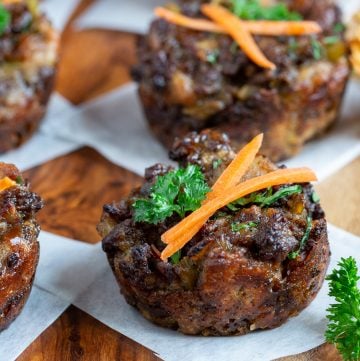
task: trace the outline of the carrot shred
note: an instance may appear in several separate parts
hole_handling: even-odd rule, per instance
[[[322,32],[322,29],[319,24],[313,21],[275,21],[259,20],[257,21],[243,21],[244,24],[249,31],[254,34],[258,35],[281,36],[281,35],[288,36],[298,36],[305,35],[314,34]]]
[[[189,241],[190,241],[212,215],[221,208],[240,198],[260,190],[273,186],[292,183],[304,183],[317,180],[315,173],[311,170],[307,168],[299,168],[295,169],[281,169],[262,176],[256,177],[241,183],[226,192],[221,196],[214,198],[204,204],[198,209],[162,235],[160,240],[168,246],[161,252],[161,259],[165,260],[179,250]]]
[[[321,27],[315,21],[270,21],[266,20],[252,21],[248,21],[242,20],[243,27],[247,29],[250,33],[258,35],[267,35],[271,36],[286,35],[292,36],[299,35],[303,35],[319,33],[322,31]],[[222,33],[227,33],[227,31],[222,27],[209,20],[188,17],[162,7],[157,7],[155,10],[155,15],[171,23],[191,29],[195,30]]]
[[[1,2],[5,5],[15,4],[18,3],[22,2],[22,0],[4,0]]]
[[[275,69],[276,65],[267,59],[260,49],[251,35],[244,25],[242,20],[241,20],[224,7],[216,5],[205,4],[201,6],[201,11],[207,16],[227,31],[230,36],[234,39],[246,55],[256,64],[261,67],[269,69]]]
[[[263,134],[260,134],[251,141],[240,150],[234,159],[220,176],[215,183],[212,188],[212,190],[207,196],[206,202],[218,196],[228,189],[232,188],[238,183],[239,183],[242,177],[246,172],[255,158],[262,144],[263,138]]]
[[[162,7],[157,7],[154,12],[156,16],[162,18],[171,23],[178,25],[195,30],[204,31],[224,33],[226,32],[222,27],[218,25],[213,22],[203,19],[195,19],[167,9]]]
[[[273,186],[290,183],[301,183],[316,180],[316,176],[313,171],[307,168],[296,168],[294,169],[284,169],[275,171],[259,177],[253,178],[247,181],[241,183],[234,187],[221,197],[217,197],[202,206],[162,235],[163,236],[167,234],[168,232],[177,235],[184,233],[185,227],[183,223],[189,223],[184,221],[202,208],[215,201],[219,202],[219,199],[223,205],[216,209],[214,213],[219,209],[240,198],[259,190]],[[243,186],[247,187],[254,184],[255,181],[257,184],[263,181],[268,182],[261,188],[262,183],[255,187],[255,190],[245,188],[245,194],[236,194],[239,192],[243,192]],[[164,238],[164,243],[168,243],[168,239],[166,235]],[[270,182],[275,178],[276,182],[272,183]],[[280,175],[282,180],[279,180],[279,173]],[[221,201],[225,199],[225,203]],[[293,178],[295,174],[296,178]],[[298,176],[300,172],[300,177]]]
[[[0,179],[0,192],[9,188],[15,185],[17,183],[8,177],[3,177],[5,178]]]

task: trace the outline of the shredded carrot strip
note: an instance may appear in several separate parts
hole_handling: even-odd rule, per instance
[[[276,68],[275,64],[268,60],[262,52],[247,29],[243,24],[243,21],[241,20],[225,8],[221,6],[215,5],[205,4],[201,6],[202,12],[227,31],[230,36],[237,42],[239,46],[250,59],[256,64],[264,68],[272,69]]]
[[[302,35],[318,33],[322,31],[321,27],[315,21],[274,21],[261,20],[257,21],[242,21],[243,25],[250,33],[258,35],[268,35],[272,36],[283,35]],[[175,12],[162,7],[157,7],[154,12],[158,17],[162,18],[171,23],[195,30],[222,33],[227,33],[227,31],[222,27],[209,20],[192,18]]]
[[[165,260],[179,250],[189,241],[190,241],[206,222],[216,211],[240,198],[260,190],[273,186],[292,183],[304,183],[317,180],[316,176],[313,171],[307,168],[299,168],[297,169],[283,169],[272,172],[265,175],[254,178],[239,184],[223,194],[223,196],[215,198],[203,205],[165,233],[161,237],[163,243],[167,244],[167,247],[162,251],[161,256],[162,260]]]
[[[224,33],[226,32],[222,27],[210,21],[203,19],[197,19],[186,16],[167,9],[162,7],[158,7],[154,10],[155,15],[166,20],[171,23],[185,27],[195,30],[204,31]]]
[[[21,2],[21,0],[3,0],[2,3],[6,5],[8,5]]]
[[[0,179],[0,192],[9,188],[15,185],[17,183],[8,177],[3,177],[5,178]]]
[[[263,134],[259,134],[250,142],[239,151],[237,155],[234,159],[217,180],[213,186],[211,192],[209,193],[205,202],[207,202],[214,198],[218,196],[228,189],[232,188],[239,182],[254,160],[262,144],[263,138]]]
[[[243,21],[245,26],[251,33],[259,35],[271,35],[269,36],[285,35],[290,36],[315,34],[323,31],[319,24],[313,21],[272,21],[260,20],[258,21]]]
[[[241,183],[230,190],[222,197],[218,197],[203,205],[198,209],[162,235],[163,236],[169,233],[175,236],[179,236],[184,233],[185,229],[184,223],[189,224],[185,220],[201,209],[209,204],[220,200],[222,205],[224,198],[226,202],[213,212],[215,212],[219,209],[236,200],[242,197],[265,188],[281,184],[309,182],[309,181],[316,180],[316,175],[309,168],[299,168],[297,169],[288,169],[278,170],[259,177],[253,178],[247,181]],[[246,194],[237,195],[237,190],[240,189],[239,192],[243,192],[242,187],[245,183],[245,186],[256,184],[263,181],[270,182],[265,184],[263,188],[256,186],[255,190],[250,189],[249,191],[246,190]],[[168,243],[168,237],[164,236],[164,243]],[[271,184],[271,182],[275,177],[275,183]],[[296,174],[296,179],[291,178]],[[279,180],[279,174],[282,180]],[[208,218],[202,223],[204,224]],[[229,197],[231,200],[227,201]],[[306,177],[303,177],[304,173]],[[290,179],[289,177],[290,172]],[[191,228],[191,221],[190,226]]]

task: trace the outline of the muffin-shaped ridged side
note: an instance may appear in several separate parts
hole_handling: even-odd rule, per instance
[[[39,257],[39,244],[37,240],[40,229],[38,223],[36,222],[35,215],[42,207],[42,202],[39,196],[34,193],[30,192],[27,184],[21,184],[21,176],[18,170],[14,166],[0,163],[0,179],[8,177],[18,183],[0,192],[0,330],[5,328],[18,316],[25,304],[31,290]]]
[[[153,22],[146,37],[140,40],[138,48],[139,62],[132,73],[139,86],[139,96],[150,128],[159,140],[169,149],[176,137],[183,137],[190,131],[211,128],[227,133],[235,146],[241,147],[262,131],[265,135],[262,152],[274,161],[291,157],[300,151],[305,142],[323,133],[338,117],[344,92],[350,72],[347,56],[348,49],[342,33],[334,33],[336,24],[341,22],[340,10],[331,1],[312,2],[292,0],[287,2],[293,10],[299,11],[306,20],[316,20],[322,27],[324,32],[317,36],[282,37],[254,36],[262,52],[278,67],[273,71],[258,67],[241,51],[229,36],[190,30],[158,19]],[[199,5],[208,1],[178,1],[179,10],[188,16],[201,17]],[[329,45],[326,40],[329,36],[337,41]]]
[[[158,253],[166,246],[161,242],[160,235],[181,220],[175,215],[156,225],[135,222],[132,205],[135,199],[146,197],[157,176],[167,173],[171,168],[159,164],[146,170],[144,186],[133,191],[129,198],[116,203],[105,205],[101,222],[97,228],[103,237],[103,247],[121,290],[128,303],[134,306],[149,320],[161,326],[172,328],[191,335],[240,335],[256,330],[277,327],[303,310],[314,298],[322,285],[329,261],[330,254],[325,217],[320,205],[312,200],[313,190],[311,184],[302,184],[302,191],[281,199],[267,207],[251,203],[235,210],[225,207],[211,217],[192,240],[182,248],[180,263],[162,262]],[[176,142],[170,156],[181,165],[196,164],[201,167],[210,186],[235,156],[226,136],[209,131],[205,131],[199,134],[193,133]],[[259,154],[243,179],[249,179],[276,170],[277,166]],[[309,237],[298,257],[290,260],[289,254],[299,249],[300,243],[308,227],[309,217],[311,215],[311,229]],[[234,224],[248,224],[254,225],[236,231]]]
[[[0,152],[4,152],[17,147],[26,141],[37,129],[46,112],[49,99],[54,87],[57,59],[58,36],[45,16],[40,14],[34,14],[24,3],[14,3],[5,7],[11,15],[11,23],[0,36]]]

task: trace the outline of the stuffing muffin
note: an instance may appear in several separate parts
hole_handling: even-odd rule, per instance
[[[0,331],[6,328],[19,314],[23,308],[30,293],[34,278],[39,256],[39,244],[37,240],[40,229],[35,217],[36,213],[42,208],[43,204],[41,198],[34,193],[30,192],[28,184],[24,182],[20,173],[14,165],[0,163]]]
[[[57,60],[58,36],[47,18],[39,11],[32,1],[11,1],[7,0],[0,4],[0,11],[2,19],[0,26],[0,152],[4,152],[17,147],[27,140],[37,129],[46,111],[49,98],[53,89]]]
[[[155,213],[147,220],[139,220],[136,207],[137,203],[156,199],[152,193],[156,187],[169,197],[175,184],[165,177],[181,170],[183,178],[187,168],[200,172],[208,186],[212,185],[235,156],[233,149],[226,135],[207,130],[200,133],[192,133],[176,141],[170,152],[171,158],[179,163],[179,170],[162,164],[157,164],[145,170],[145,179],[142,186],[133,190],[128,198],[104,206],[102,218],[97,230],[103,238],[102,244],[123,295],[128,303],[138,309],[145,318],[161,326],[171,328],[190,335],[242,335],[255,330],[276,328],[300,312],[314,299],[322,285],[329,262],[330,254],[325,216],[311,184],[284,185],[254,193],[217,211],[182,249],[167,262],[162,260],[160,254],[165,247],[161,240],[161,235],[184,218],[175,213],[154,222]],[[253,163],[243,177],[243,181],[275,171],[279,168],[263,155],[257,155]],[[163,198],[157,213],[166,211],[167,205]]]
[[[148,34],[140,40],[138,47],[139,64],[133,68],[133,77],[139,84],[139,96],[149,125],[153,133],[168,149],[176,137],[183,137],[190,131],[212,128],[227,133],[236,147],[241,147],[260,132],[266,134],[262,150],[263,154],[276,161],[291,157],[300,151],[305,142],[323,133],[337,119],[350,71],[348,56],[348,46],[344,39],[344,30],[339,9],[332,0],[287,0],[287,9],[305,20],[315,21],[322,27],[322,33],[316,35],[296,36],[270,36],[254,35],[256,42],[263,53],[277,68],[273,70],[261,68],[250,60],[229,35],[193,30],[158,19],[152,23]],[[200,6],[210,1],[202,0],[178,0],[173,10],[189,17],[202,18]],[[221,0],[216,2],[232,9],[236,0]],[[255,0],[248,0],[247,3],[259,3]],[[284,3],[276,0],[270,3]]]

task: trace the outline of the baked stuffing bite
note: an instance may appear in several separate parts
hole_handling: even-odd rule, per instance
[[[43,204],[41,198],[37,195],[29,190],[29,186],[23,179],[18,169],[13,165],[0,163],[0,331],[6,328],[19,314],[23,308],[30,293],[34,278],[39,256],[39,244],[37,240],[40,228],[35,218],[36,213],[42,208]]]
[[[212,131],[204,131],[200,133],[192,133],[176,141],[170,152],[171,158],[179,163],[179,169],[159,163],[145,170],[145,181],[142,186],[133,190],[128,198],[104,206],[102,218],[97,230],[103,238],[102,244],[121,290],[127,302],[139,310],[145,318],[161,326],[171,328],[190,335],[241,335],[256,330],[276,328],[304,309],[315,297],[322,285],[330,257],[325,216],[311,184],[306,182],[281,184],[261,188],[238,199],[233,197],[231,202],[213,207],[215,203],[239,189],[265,178],[293,171],[275,165],[267,158],[258,154],[250,163],[236,188],[226,187],[226,170],[233,159],[240,159],[243,155],[237,157],[226,135]],[[193,225],[198,231],[193,232],[189,221],[200,215],[202,221]],[[167,253],[169,247],[180,240],[184,240],[180,246]],[[214,195],[219,179],[224,180]],[[213,209],[203,218],[205,208]]]
[[[176,137],[183,137],[190,131],[212,128],[227,133],[238,149],[259,133],[265,134],[262,152],[275,162],[298,154],[305,142],[324,132],[337,119],[350,71],[348,56],[348,46],[344,39],[344,30],[339,9],[332,0],[313,1],[305,0],[271,1],[272,7],[260,6],[258,0],[222,0],[214,2],[197,0],[179,0],[164,13],[164,9],[157,13],[166,19],[157,19],[152,23],[147,35],[140,40],[138,47],[139,64],[133,68],[133,76],[139,86],[139,96],[150,128],[156,137],[169,149]],[[216,3],[243,19],[243,26],[248,22],[256,45],[274,68],[260,66],[253,61],[230,35],[219,32],[218,28],[205,31],[190,29],[192,20],[211,21],[204,13],[204,5]],[[288,35],[284,32],[278,36],[269,34],[287,21],[295,24],[297,19],[311,22],[315,30],[317,24],[320,28],[320,32],[301,35]],[[181,20],[181,25],[172,23],[177,15],[186,16],[188,20]],[[265,26],[263,20],[274,19],[272,23]],[[296,27],[289,24],[287,30],[291,32]],[[197,23],[201,27],[205,25]]]
[[[0,129],[0,152],[4,152],[17,147],[27,140],[37,129],[45,114],[50,96],[53,89],[58,55],[58,35],[44,14],[38,9],[36,1],[15,1],[5,0],[0,3]]]

